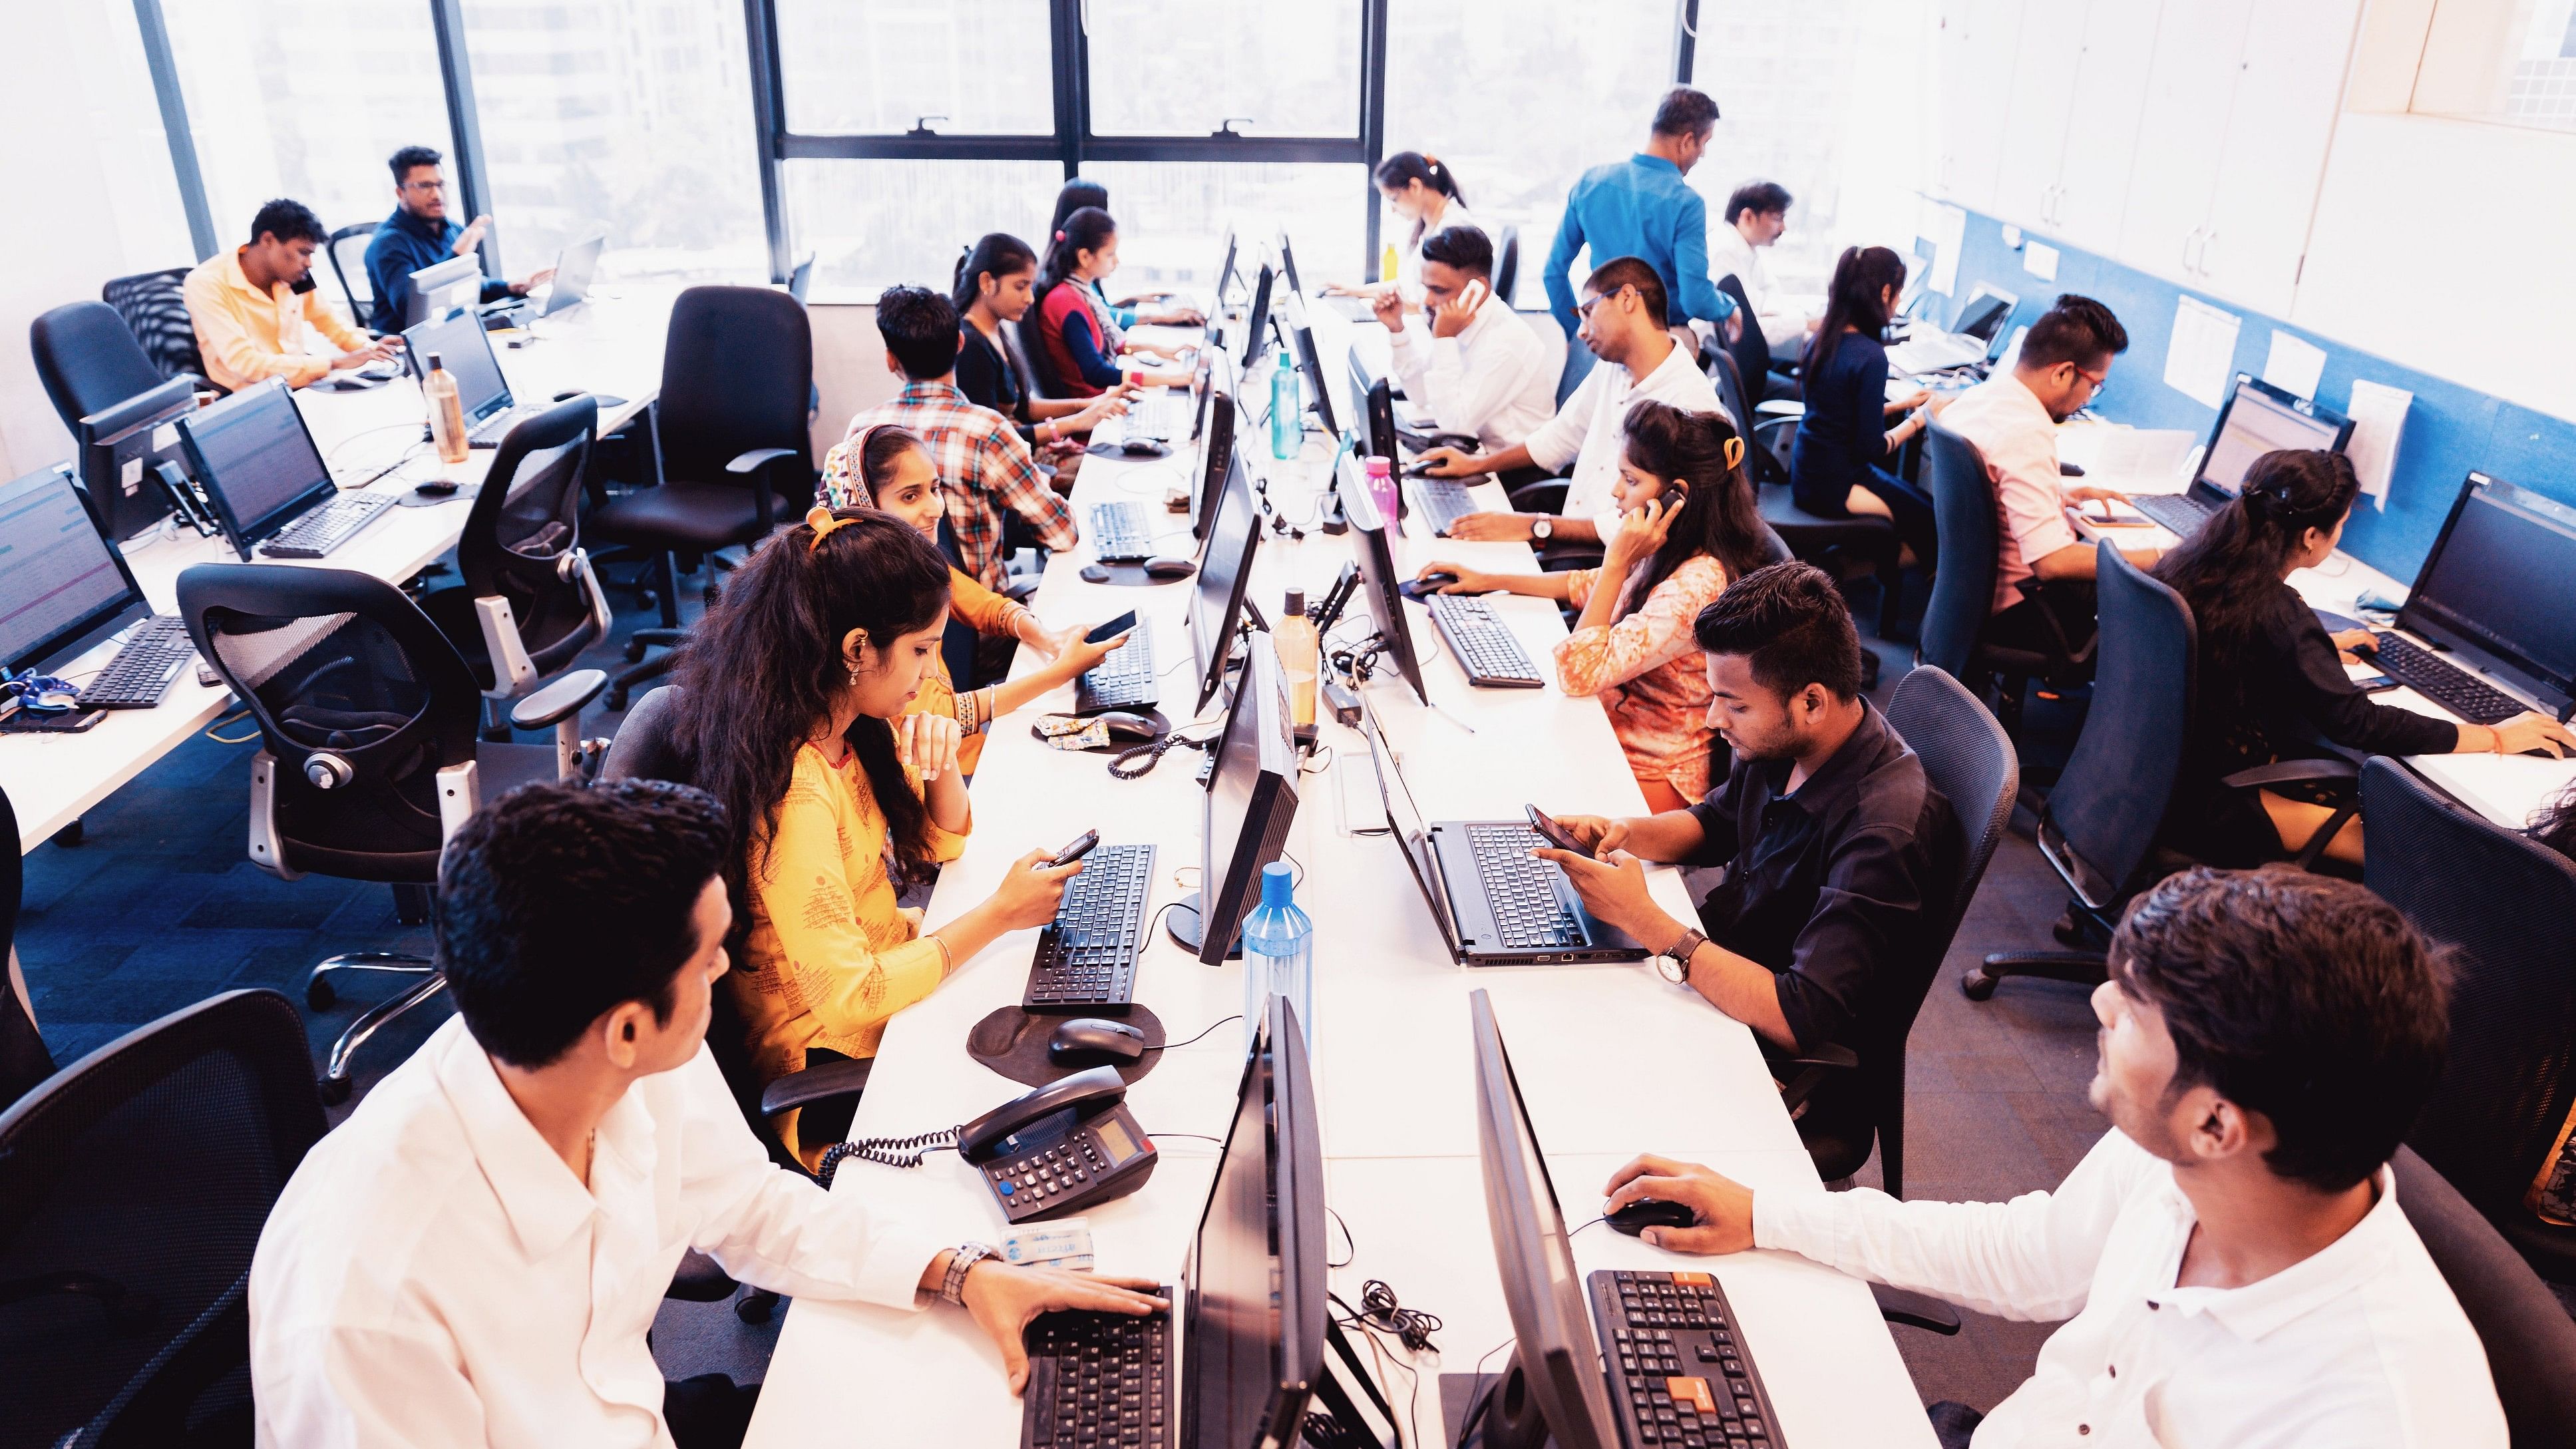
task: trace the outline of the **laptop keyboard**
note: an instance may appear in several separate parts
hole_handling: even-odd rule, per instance
[[[2131,501],[2139,512],[2180,537],[2189,537],[2216,510],[2210,505],[2187,494],[2140,494],[2132,496]]]
[[[1611,1395],[1626,1426],[1628,1444],[1681,1446],[1692,1449],[1777,1449],[1776,1421],[1721,1288],[1707,1272],[1597,1271],[1587,1276],[1606,1346],[1611,1352]]]
[[[1424,600],[1443,639],[1464,667],[1471,685],[1513,688],[1538,688],[1543,682],[1514,635],[1492,615],[1483,598],[1471,595],[1428,594]]]
[[[1430,519],[1435,534],[1445,537],[1459,518],[1483,511],[1472,499],[1469,484],[1457,479],[1419,477],[1406,480],[1412,490],[1412,503]]]
[[[2384,672],[2462,718],[2481,725],[2495,725],[2525,712],[2529,707],[2438,656],[2398,634],[2377,632],[2372,660]]]
[[[1083,869],[1069,880],[1054,920],[1039,935],[1022,1009],[1038,1014],[1074,1014],[1098,1010],[1124,1012],[1133,1000],[1134,971],[1142,946],[1156,847],[1149,845],[1098,846],[1083,860]]]
[[[1092,1449],[1096,1446],[1164,1446],[1172,1443],[1174,1423],[1170,1313],[1143,1318],[1084,1311],[1059,1311],[1039,1315],[1023,1333],[1031,1369],[1024,1393],[1022,1449]]]
[[[1514,949],[1579,947],[1587,943],[1580,919],[1564,905],[1555,887],[1560,872],[1551,864],[1531,857],[1528,852],[1544,843],[1527,825],[1497,824],[1469,824],[1466,834],[1477,871],[1504,947]]]
[[[1101,662],[1077,681],[1076,713],[1087,714],[1115,709],[1152,708],[1160,702],[1157,684],[1159,674],[1149,629],[1132,630],[1127,643],[1105,656]]]
[[[1097,559],[1113,562],[1141,561],[1153,555],[1152,520],[1140,503],[1122,500],[1092,505],[1090,518],[1093,550]]]
[[[194,657],[194,647],[179,616],[150,616],[131,634],[107,666],[78,690],[78,706],[87,710],[155,707]]]
[[[323,558],[373,522],[378,516],[397,505],[395,496],[366,493],[341,495],[306,513],[263,544],[259,551],[273,557],[290,558]]]
[[[535,407],[514,407],[495,414],[468,430],[469,447],[497,448],[508,432],[520,422],[543,410]]]

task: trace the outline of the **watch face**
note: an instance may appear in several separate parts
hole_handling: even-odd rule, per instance
[[[1545,518],[1539,518],[1533,522],[1531,532],[1534,539],[1545,540],[1551,537],[1553,531],[1552,522]]]
[[[1687,978],[1687,961],[1670,955],[1654,957],[1657,970],[1664,979],[1676,985],[1683,984]]]

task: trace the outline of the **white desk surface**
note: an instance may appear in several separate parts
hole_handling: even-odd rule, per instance
[[[160,705],[152,709],[107,711],[101,723],[79,734],[0,736],[0,775],[19,820],[21,854],[33,849],[218,717],[232,698],[225,686],[203,686],[184,670]],[[664,336],[674,289],[627,288],[615,299],[597,298],[526,333],[491,333],[497,355],[519,401],[543,402],[559,391],[582,387],[625,400],[600,416],[603,434],[643,411],[658,390]],[[300,389],[294,394],[327,464],[340,476],[362,476],[416,446],[425,414],[418,386],[405,377],[362,393]],[[264,564],[356,570],[391,581],[407,579],[454,547],[470,509],[470,498],[460,496],[432,507],[396,508],[323,560],[257,560]],[[224,541],[180,529],[125,544],[126,557],[155,612],[175,612],[177,576],[194,563],[241,561]],[[477,448],[464,464],[444,466],[423,446],[415,457],[372,485],[371,491],[400,494],[426,478],[478,482],[494,451]],[[64,671],[75,677],[104,666],[117,646],[111,641]],[[522,348],[507,347],[509,337],[529,338]]]

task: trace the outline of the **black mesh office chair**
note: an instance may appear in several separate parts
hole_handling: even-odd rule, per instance
[[[37,1027],[23,981],[12,952],[23,887],[23,859],[13,852],[6,864],[0,864],[0,962],[7,963],[5,975],[0,975],[0,1108],[4,1108],[54,1072],[55,1065]],[[17,837],[17,819],[5,792],[0,792],[0,825],[13,843]]]
[[[814,379],[812,341],[807,309],[791,296],[768,288],[701,285],[677,297],[668,327],[659,396],[646,415],[656,471],[656,486],[632,489],[594,507],[587,528],[597,540],[631,546],[654,557],[663,628],[634,631],[626,648],[633,665],[620,673],[608,693],[608,708],[621,709],[634,684],[668,672],[669,655],[643,660],[647,646],[677,644],[680,636],[674,555],[710,559],[726,546],[758,544],[782,521],[795,521],[812,501],[816,479],[806,413]]]
[[[2408,1140],[2545,1278],[2576,1284],[2576,1229],[2547,1224],[2522,1204],[2526,1189],[2547,1163],[2576,1097],[2576,922],[2576,865],[2544,846],[2450,803],[2396,761],[2372,758],[2361,769],[2361,809],[2370,834],[2363,880],[2427,936],[2455,950],[2449,1050],[2442,1078]]]
[[[2551,1449],[2565,1445],[2576,1418],[2576,1325],[2556,1297],[2458,1190],[2413,1150],[2402,1146],[2392,1160],[2395,1198],[2483,1344],[2514,1449]]]
[[[1784,466],[1770,456],[1761,429],[1779,430],[1782,423],[1794,431],[1795,418],[1760,422],[1746,445],[1746,467],[1756,489],[1757,506],[1765,522],[1797,558],[1818,566],[1841,585],[1865,576],[1875,580],[1879,593],[1876,634],[1890,639],[1901,625],[1902,583],[1899,541],[1890,520],[1864,514],[1833,520],[1807,512],[1796,505]],[[1744,373],[1731,353],[1722,349],[1710,355],[1707,372],[1729,412],[1739,419],[1755,417],[1746,394]],[[1864,660],[1874,685],[1876,674],[1876,654],[1865,651]]]
[[[2054,612],[2048,615],[2050,634],[2044,650],[2005,647],[1987,640],[1999,551],[1997,502],[1981,452],[1966,438],[1935,421],[1924,433],[1924,479],[1933,497],[1941,556],[1918,638],[1917,662],[1942,669],[1982,694],[1991,686],[1996,690],[1997,718],[2018,737],[2023,705],[2033,680],[2058,688],[2076,687],[2092,676],[2098,636],[2070,637]],[[2052,586],[2031,578],[2020,585],[2025,598],[2043,598]]]
[[[131,1032],[54,1075],[0,1114],[0,1314],[9,1347],[0,1357],[0,1440],[13,1445],[119,1446],[250,1445],[252,1439],[246,1275],[270,1207],[326,1123],[314,1093],[303,1023],[288,1000],[268,990],[237,990],[207,999]]]
[[[392,884],[405,923],[425,923],[443,842],[482,802],[520,784],[560,777],[581,709],[607,685],[603,672],[580,670],[523,699],[512,713],[518,728],[557,728],[555,746],[478,743],[479,688],[469,667],[432,621],[392,584],[351,570],[206,563],[181,573],[177,603],[196,647],[250,711],[263,743],[251,769],[249,851],[253,863],[287,880],[309,873]],[[352,1053],[389,1021],[436,995],[445,985],[428,959],[370,951],[333,956],[314,966],[307,999],[318,1010],[333,1001],[332,975],[348,969],[420,977],[409,989],[365,1011],[332,1045],[321,1082],[326,1101],[346,1098]]]
[[[38,316],[30,325],[30,346],[37,373],[66,430],[78,437],[81,420],[169,382],[116,311],[103,302],[85,301],[58,306]]]
[[[184,299],[182,287],[190,269],[182,267],[112,279],[102,287],[102,300],[117,312],[165,380],[186,376],[205,379],[206,372]],[[223,391],[209,381],[206,388]]]
[[[1771,345],[1739,277],[1731,273],[1718,279],[1715,285],[1735,302],[1743,324],[1734,343],[1724,343],[1722,331],[1719,339],[1725,351],[1734,358],[1755,405],[1779,402],[1772,415],[1795,419],[1804,409],[1797,401],[1799,389],[1794,381],[1775,372]]]
[[[1018,359],[1027,362],[1030,374],[1022,380],[1036,398],[1060,399],[1068,396],[1060,372],[1044,342],[1037,309],[1033,307],[1016,323],[1006,324],[1002,330],[1005,336],[1016,340]]]
[[[340,228],[330,233],[324,250],[346,300],[353,324],[363,329],[369,327],[373,304],[372,279],[365,266],[364,254],[379,223],[368,220]]]
[[[1509,307],[1515,304],[1517,276],[1520,254],[1520,228],[1515,224],[1505,224],[1494,241],[1493,290]]]

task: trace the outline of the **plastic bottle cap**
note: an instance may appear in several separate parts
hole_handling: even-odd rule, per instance
[[[1373,477],[1392,476],[1392,465],[1388,458],[1376,455],[1369,455],[1364,460],[1364,470],[1367,475]]]
[[[433,372],[441,370],[441,354],[432,351],[428,356],[428,369]]]
[[[1292,890],[1294,877],[1289,866],[1283,863],[1275,862],[1264,866],[1262,878],[1262,905],[1267,906],[1287,906],[1293,904]]]
[[[1291,589],[1285,593],[1284,609],[1288,617],[1301,617],[1305,612],[1305,598],[1302,590]]]

